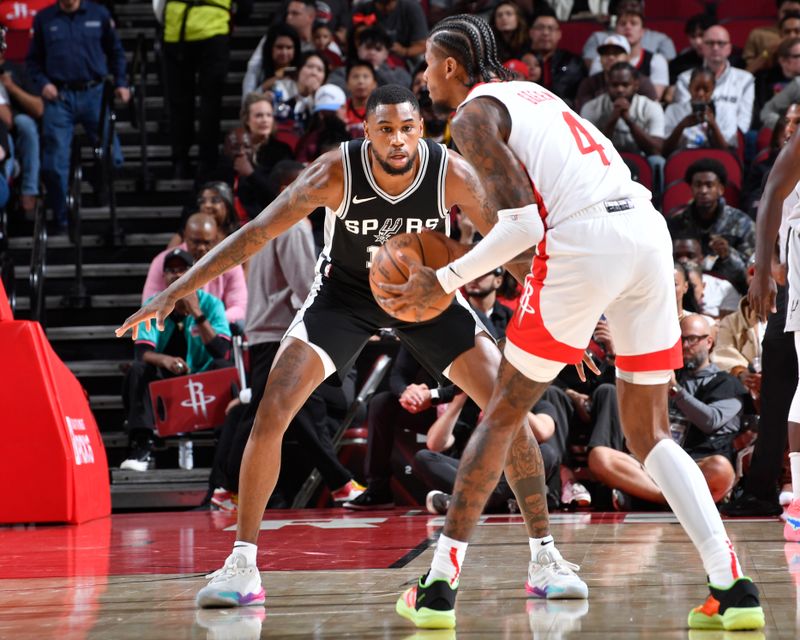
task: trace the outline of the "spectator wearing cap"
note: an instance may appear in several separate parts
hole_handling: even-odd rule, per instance
[[[712,98],[715,86],[715,74],[709,69],[698,67],[691,71],[689,89],[691,97],[691,102],[672,103],[665,109],[665,130],[667,137],[664,144],[663,154],[666,158],[677,149],[702,148],[727,149],[728,145],[718,125],[715,113],[715,104]]]
[[[509,59],[502,63],[505,68],[512,72],[516,80],[530,81],[530,69],[523,61],[516,59]]]
[[[759,114],[767,102],[781,93],[792,80],[800,75],[800,37],[789,37],[780,42],[775,53],[776,65],[761,69],[755,75],[755,110]],[[800,14],[797,14],[797,20],[800,25]]]
[[[751,127],[754,99],[754,76],[748,72],[733,67],[728,59],[732,51],[730,35],[724,27],[714,25],[704,32],[702,48],[704,67],[710,69],[715,75],[715,87],[713,95],[716,120],[723,135],[730,146],[737,147],[739,132],[746,133]],[[678,76],[673,102],[678,103],[691,101],[689,86],[692,71],[685,71]]]
[[[571,104],[575,98],[578,86],[586,74],[580,58],[565,50],[557,48],[562,36],[559,23],[550,7],[544,7],[535,17],[530,30],[531,42],[531,49],[539,58],[542,68],[542,75],[540,83],[560,97]]]
[[[495,6],[490,15],[489,22],[497,44],[497,59],[502,62],[512,59],[518,59],[526,52],[530,50],[531,44],[527,21],[519,5],[511,0],[503,0]]]
[[[240,112],[241,126],[231,131],[226,137],[224,151],[228,161],[225,165],[226,179],[233,183],[236,211],[239,218],[246,221],[258,215],[269,202],[268,175],[278,161],[294,158],[292,147],[275,138],[276,128],[273,103],[273,95],[254,92],[246,96]]]
[[[641,46],[644,50],[662,55],[668,61],[673,59],[677,56],[674,43],[666,34],[650,29],[644,28],[641,40]],[[606,37],[616,31],[613,29],[604,31],[597,31],[588,38],[583,49],[582,56],[587,67],[591,67],[598,55],[597,48],[605,41]],[[627,11],[632,10],[643,16],[643,4],[637,0],[622,0],[615,9],[614,20],[618,21],[620,16]]]
[[[392,67],[387,63],[390,53],[391,40],[386,32],[380,26],[370,26],[359,31],[354,39],[356,54],[355,58],[350,57],[350,62],[356,59],[368,62],[373,66],[379,87],[388,84],[396,84],[408,87],[411,83],[411,77],[404,67]],[[330,82],[346,90],[346,69],[337,69],[331,74]]]
[[[773,55],[782,37],[780,27],[781,22],[787,14],[800,11],[800,0],[777,0],[777,20],[775,25],[757,27],[750,32],[743,49],[742,56],[746,64],[746,71],[754,73],[769,65]]]
[[[221,300],[225,308],[225,315],[230,323],[244,319],[247,305],[247,289],[243,268],[239,265],[205,284],[202,289],[206,292]],[[189,252],[194,262],[199,260],[218,243],[219,231],[216,221],[210,214],[196,213],[188,218],[184,230],[184,242],[176,248]],[[157,255],[150,264],[142,296],[143,303],[168,286],[164,273],[164,259],[173,249],[166,249]]]
[[[306,132],[298,143],[296,150],[296,159],[301,162],[310,162],[326,151],[339,145],[339,143],[350,139],[346,125],[346,97],[344,91],[336,85],[328,84],[322,86],[315,95],[314,112],[311,118]]]
[[[578,88],[575,101],[575,107],[578,111],[590,100],[606,93],[607,87],[608,72],[613,65],[619,62],[628,62],[630,57],[630,45],[625,37],[619,34],[614,33],[607,36],[605,40],[597,49],[602,70],[582,80]],[[652,100],[656,100],[656,91],[649,78],[640,75],[637,93]]]
[[[655,88],[657,99],[660,100],[669,83],[669,72],[667,59],[659,53],[650,51],[643,46],[644,36],[646,32],[641,4],[630,4],[622,7],[618,10],[615,29],[616,33],[626,38],[630,47],[629,62],[637,71],[640,77],[648,77]],[[599,61],[596,57],[590,68],[590,73],[597,73],[601,68]]]
[[[121,468],[138,471],[147,471],[152,457],[154,422],[149,392],[149,384],[157,380],[229,366],[230,330],[222,300],[200,289],[177,301],[173,311],[164,321],[163,330],[159,330],[154,323],[148,327],[142,322],[134,347],[135,359],[125,377],[123,385],[123,402],[127,415],[127,427],[129,435],[129,453]],[[185,273],[194,262],[193,256],[180,247],[165,252],[160,261],[164,286],[169,286]]]
[[[106,76],[113,74],[116,98],[126,103],[130,97],[127,81],[125,54],[108,10],[102,6],[86,0],[60,0],[40,11],[34,19],[33,36],[26,61],[33,83],[45,102],[42,126],[42,159],[41,174],[46,186],[46,204],[53,214],[57,232],[65,232],[67,225],[66,193],[73,133],[76,124],[81,123],[91,137],[96,138],[101,134],[99,121],[104,90],[103,83]],[[122,164],[122,157],[118,141],[114,138],[113,157],[115,164]]]
[[[361,60],[355,60],[347,65],[347,92],[349,96],[346,105],[346,115],[345,119],[348,132],[351,138],[363,137],[364,133],[363,125],[366,118],[366,103],[369,96],[378,85],[377,75],[371,63]]]
[[[703,34],[707,29],[715,24],[714,18],[704,13],[691,16],[685,24],[684,31],[690,45],[681,51],[674,59],[669,62],[669,77],[670,85],[674,85],[678,77],[682,72],[702,66],[703,62],[702,51]]]
[[[608,85],[606,93],[589,101],[581,111],[581,116],[593,123],[610,139],[618,151],[636,153],[648,156],[659,156],[662,150],[664,131],[664,113],[659,103],[637,94],[638,79],[636,70],[627,62],[620,62],[612,66],[608,74]]]
[[[539,83],[542,76],[542,66],[538,57],[532,52],[527,52],[521,57],[520,61],[527,66],[528,69],[527,80],[533,82]]]
[[[701,159],[688,166],[684,179],[692,191],[692,199],[684,210],[668,219],[668,227],[673,238],[694,238],[700,242],[703,254],[713,256],[713,268],[705,269],[727,279],[742,293],[745,288],[745,265],[755,249],[755,226],[753,220],[742,211],[727,204],[723,196],[727,180],[727,173],[724,166],[715,159]]]

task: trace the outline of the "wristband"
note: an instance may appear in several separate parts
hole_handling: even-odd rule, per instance
[[[203,314],[201,312],[201,314],[195,317],[195,323],[199,325],[207,321],[207,317]]]

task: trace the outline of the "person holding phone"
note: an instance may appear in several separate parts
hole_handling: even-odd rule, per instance
[[[665,130],[667,138],[664,142],[663,151],[665,157],[678,149],[705,148],[726,149],[728,145],[717,123],[715,106],[712,97],[715,86],[715,75],[711,70],[704,68],[697,68],[692,71],[689,86],[691,101],[671,104],[665,109]]]

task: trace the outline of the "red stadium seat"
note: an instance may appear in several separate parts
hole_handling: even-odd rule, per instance
[[[675,152],[667,159],[664,171],[664,182],[668,187],[674,183],[683,180],[686,170],[691,164],[700,159],[713,158],[722,163],[728,174],[728,183],[733,185],[739,189],[742,183],[742,171],[741,166],[736,157],[730,151],[702,148],[704,149],[688,149]]]
[[[648,189],[652,191],[653,187],[653,177],[652,168],[645,158],[640,154],[628,152],[621,152],[620,155],[626,162],[635,166],[638,174],[638,179],[637,181]]]
[[[760,27],[773,26],[774,21],[766,18],[741,18],[724,21],[720,24],[727,29],[730,35],[733,46],[743,48],[748,36],[753,29]]]
[[[704,3],[700,0],[648,0],[645,4],[645,17],[648,28],[652,18],[665,18],[680,19],[684,22],[690,17],[696,14],[703,13],[705,9]]]
[[[757,151],[761,151],[768,148],[770,144],[773,132],[773,130],[767,127],[762,127],[758,133],[756,145],[757,145]]]
[[[582,55],[583,47],[588,39],[594,32],[603,30],[602,25],[594,21],[574,21],[570,22],[562,22],[560,25],[562,36],[558,46],[577,55]]]
[[[685,182],[681,181],[672,184],[665,190],[662,203],[662,211],[665,217],[669,218],[687,205],[692,198],[691,188]]]
[[[765,0],[758,2],[745,2],[738,0],[721,0],[716,3],[716,16],[719,21],[723,21],[728,19],[745,18],[765,18],[773,22],[777,20],[776,3]]]

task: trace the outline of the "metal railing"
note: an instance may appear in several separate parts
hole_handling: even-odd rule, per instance
[[[33,238],[29,279],[30,311],[31,320],[38,321],[44,328],[46,325],[46,314],[44,292],[47,268],[46,260],[47,252],[47,245],[46,212],[41,200],[37,199],[35,214]]]
[[[0,280],[4,288],[12,313],[16,311],[16,296],[14,266],[13,260],[10,255],[8,239],[8,217],[6,209],[2,208],[0,211]]]
[[[102,102],[99,121],[101,129],[98,133],[97,140],[93,150],[96,165],[99,171],[100,179],[100,194],[101,202],[108,202],[110,223],[108,238],[109,243],[113,246],[123,243],[123,233],[118,223],[116,212],[116,193],[114,181],[116,171],[114,166],[113,149],[115,134],[116,114],[114,108],[114,84],[108,77],[104,82]]]

